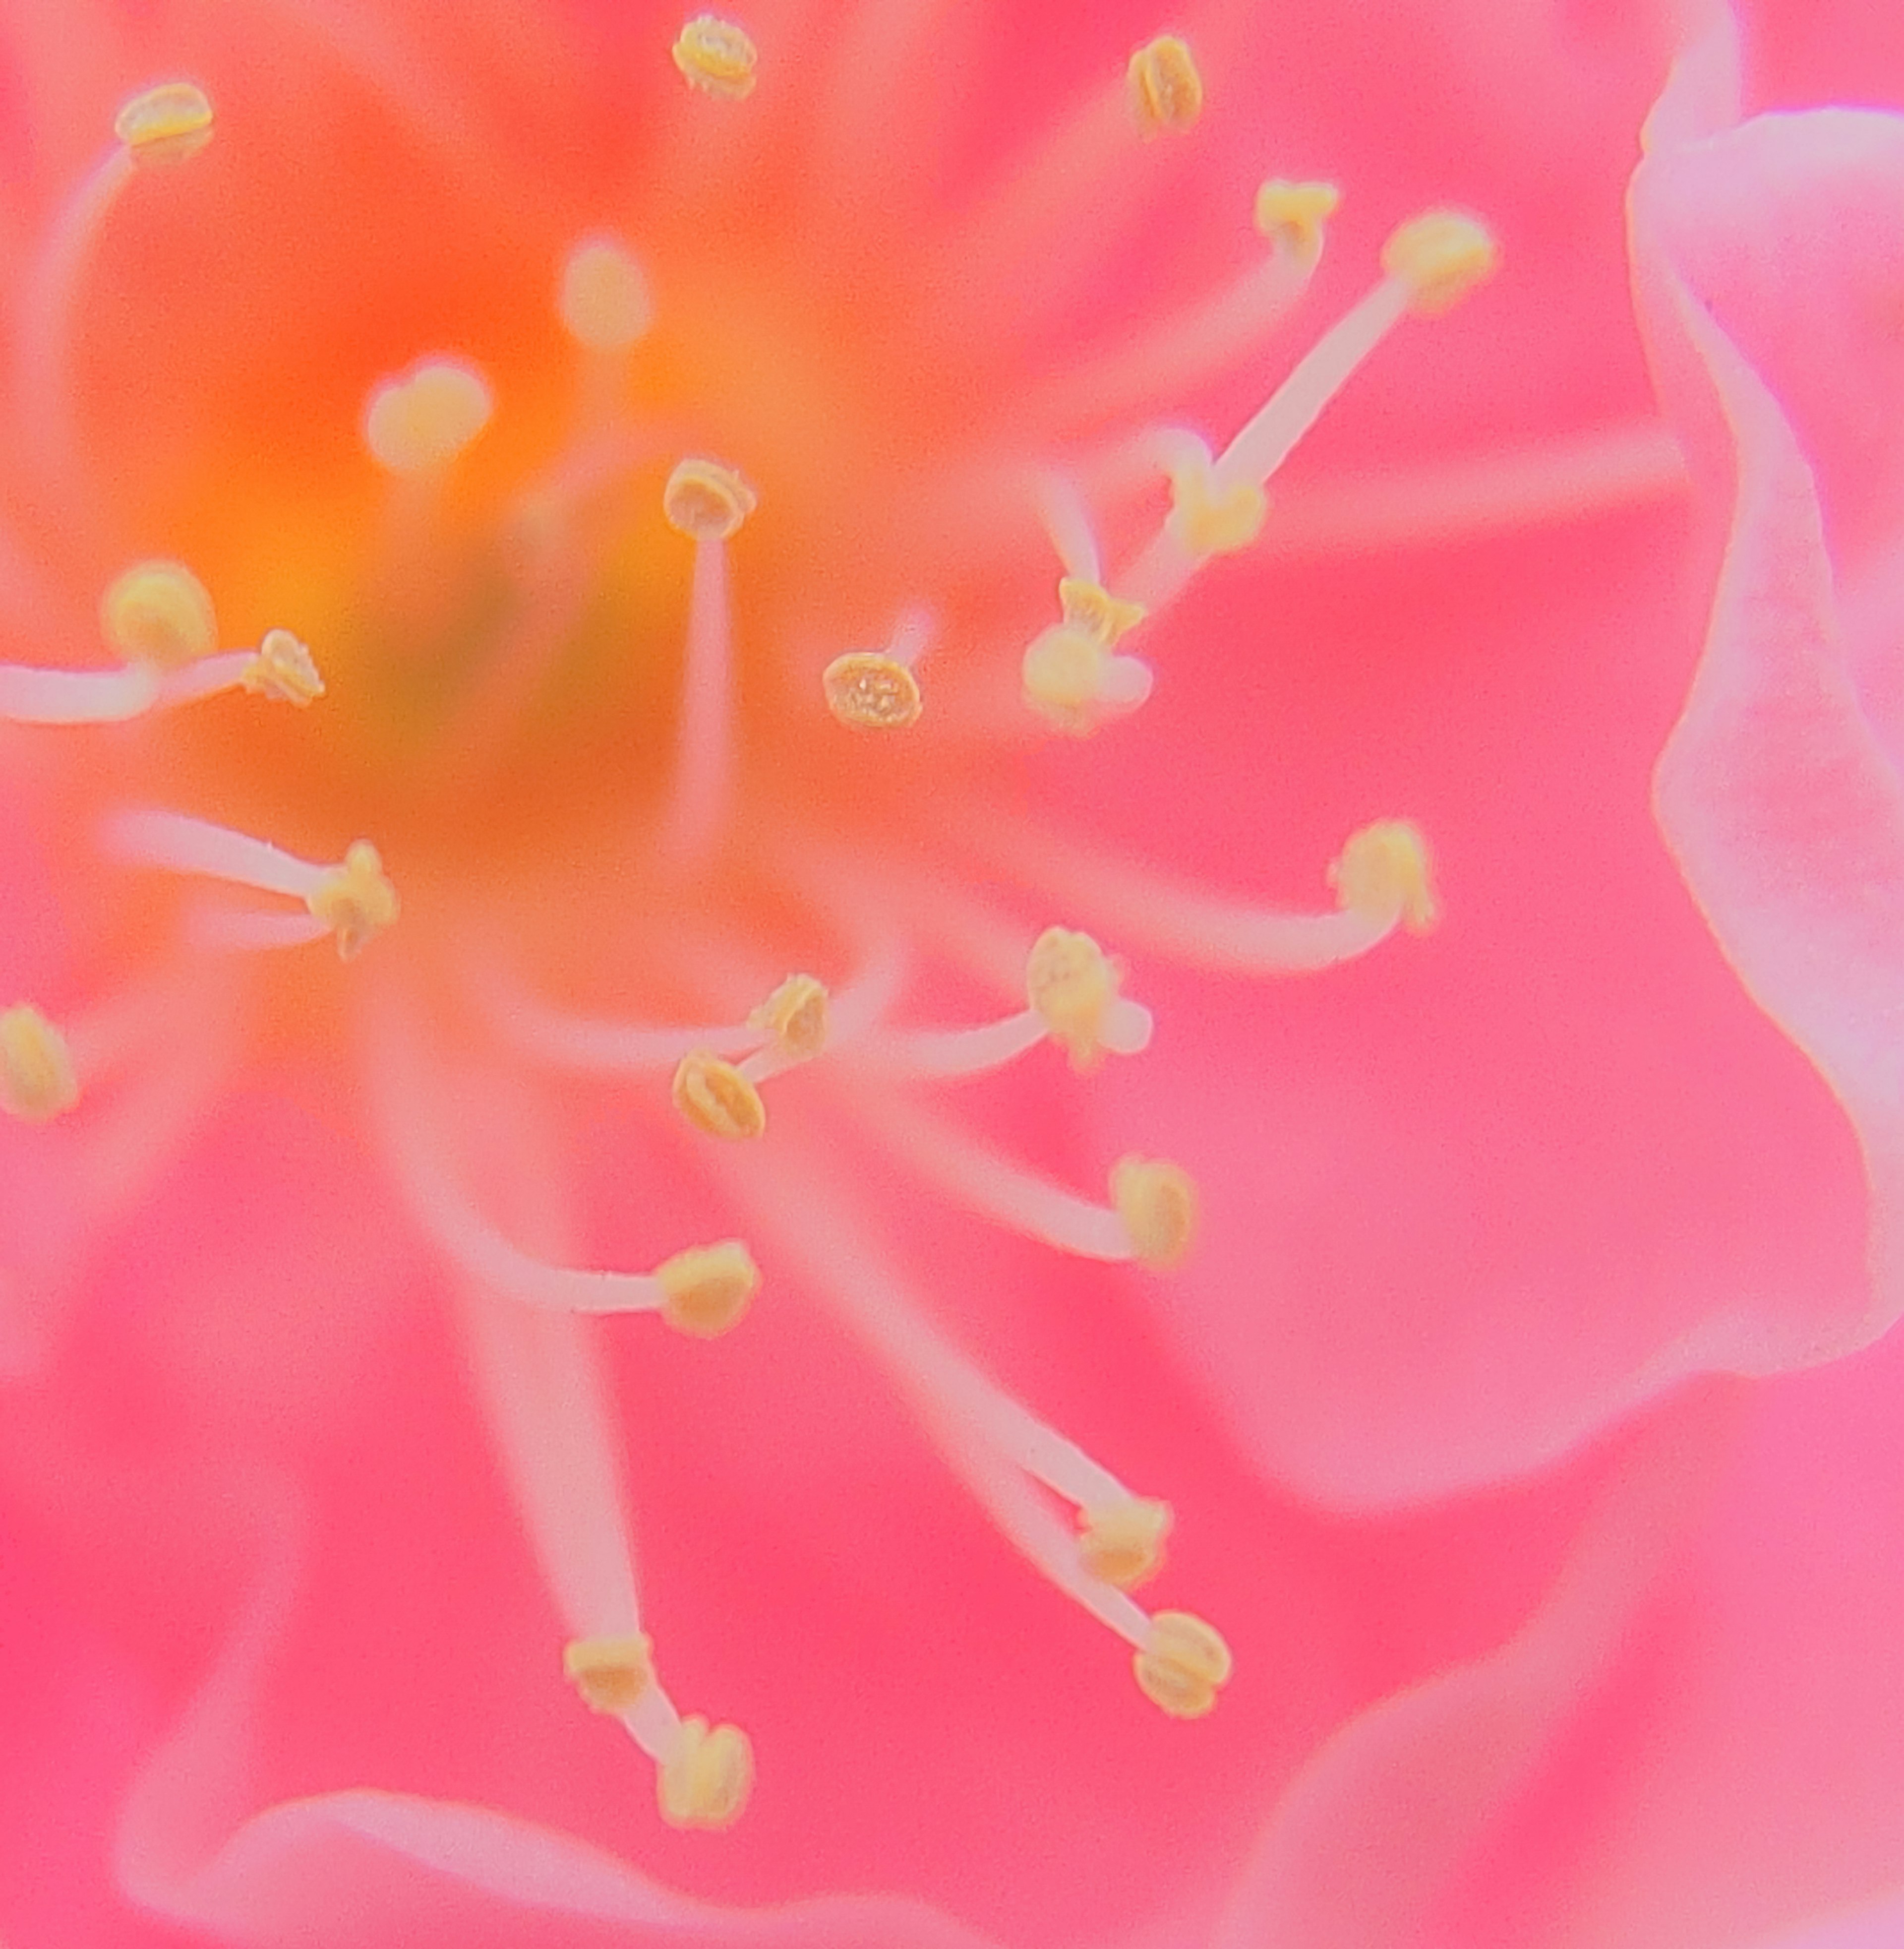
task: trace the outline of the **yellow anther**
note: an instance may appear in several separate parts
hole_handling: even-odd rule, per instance
[[[1266,491],[1260,484],[1247,479],[1220,486],[1210,469],[1199,468],[1180,470],[1172,475],[1172,511],[1166,519],[1167,529],[1192,555],[1200,558],[1240,551],[1256,541],[1266,518],[1269,502]]]
[[[1152,1617],[1148,1643],[1134,1655],[1133,1665],[1138,1683],[1148,1697],[1170,1717],[1186,1719],[1202,1717],[1214,1707],[1217,1693],[1232,1674],[1233,1659],[1225,1640],[1210,1625],[1191,1614],[1165,1611]]]
[[[744,1810],[754,1780],[752,1749],[746,1735],[737,1727],[725,1724],[710,1727],[706,1718],[695,1714],[682,1721],[679,1744],[673,1757],[658,1770],[657,1786],[660,1811],[664,1820],[676,1828],[725,1829],[732,1825]]]
[[[1045,930],[1034,943],[1027,961],[1027,992],[1030,1006],[1042,1018],[1051,1038],[1066,1049],[1073,1068],[1084,1073],[1095,1067],[1103,1055],[1102,1037],[1107,1014],[1118,996],[1122,970],[1091,936],[1055,925]]]
[[[325,695],[325,687],[307,646],[288,629],[275,628],[265,633],[256,653],[241,672],[240,681],[245,691],[303,708]]]
[[[822,674],[822,689],[829,709],[839,723],[856,728],[891,729],[907,728],[918,720],[923,707],[918,682],[906,666],[880,652],[850,652],[832,661]]]
[[[557,307],[563,325],[580,343],[594,351],[610,352],[625,349],[642,337],[652,322],[652,306],[646,280],[633,258],[619,244],[606,238],[582,241],[571,250],[562,266]]]
[[[1168,1503],[1148,1499],[1132,1498],[1122,1503],[1080,1512],[1079,1552],[1085,1566],[1093,1575],[1123,1590],[1135,1589],[1154,1577],[1163,1565],[1164,1540],[1171,1526],[1173,1515]]]
[[[1383,917],[1398,913],[1407,931],[1419,934],[1431,930],[1439,917],[1433,886],[1431,860],[1427,844],[1418,827],[1406,820],[1384,820],[1372,823],[1353,835],[1328,870],[1328,878],[1343,909]]]
[[[1383,270],[1410,288],[1410,309],[1419,315],[1433,316],[1446,311],[1492,274],[1498,263],[1498,247],[1491,232],[1480,219],[1460,211],[1443,210],[1428,212],[1402,223],[1390,234],[1381,254]]]
[[[1197,1222],[1197,1201],[1194,1183],[1181,1167],[1166,1161],[1127,1156],[1114,1164],[1109,1179],[1111,1199],[1129,1235],[1138,1262],[1154,1270],[1169,1270],[1182,1262],[1194,1242]]]
[[[801,973],[789,975],[749,1017],[750,1025],[769,1034],[777,1053],[790,1061],[805,1061],[819,1054],[825,1045],[828,1028],[828,990],[815,978]]]
[[[121,107],[113,121],[113,135],[137,162],[143,165],[175,163],[185,160],[206,146],[213,135],[213,112],[209,97],[194,83],[180,81],[160,84],[129,98]]]
[[[672,1256],[657,1269],[655,1276],[664,1288],[663,1319],[677,1329],[697,1337],[713,1338],[726,1332],[743,1317],[760,1284],[760,1274],[745,1245],[731,1239],[710,1246],[689,1248]]]
[[[740,101],[751,94],[756,83],[757,49],[750,37],[738,25],[708,14],[692,18],[684,25],[671,50],[675,63],[691,87],[719,98]]]
[[[100,622],[105,641],[125,661],[175,669],[211,653],[218,645],[218,628],[211,598],[202,583],[181,562],[154,559],[135,564],[114,580],[100,598]]]
[[[421,360],[405,374],[384,381],[374,389],[367,403],[364,425],[365,438],[375,460],[390,471],[405,475],[427,473],[446,465],[462,452],[486,426],[493,409],[493,398],[486,380],[471,365],[443,356]]]
[[[738,472],[721,463],[702,458],[687,458],[672,470],[663,490],[663,510],[668,521],[677,530],[696,539],[724,541],[734,535],[757,505],[757,496]]]
[[[79,1084],[68,1046],[61,1032],[31,1005],[20,1004],[0,1012],[0,1110],[30,1123],[48,1121],[71,1109],[79,1100]]]
[[[1108,648],[1143,620],[1147,613],[1144,605],[1114,596],[1097,583],[1067,576],[1059,581],[1058,592],[1065,626],[1082,631],[1101,646]]]
[[[399,914],[399,902],[396,890],[383,871],[379,854],[372,844],[360,840],[348,847],[343,864],[328,872],[306,899],[307,909],[334,934],[340,959],[354,959],[372,939],[393,925]]]
[[[766,1108],[758,1090],[734,1064],[704,1050],[689,1054],[678,1066],[672,1085],[672,1101],[682,1115],[703,1133],[731,1142],[759,1138],[766,1128]]]
[[[1139,131],[1147,139],[1165,130],[1181,133],[1192,129],[1200,116],[1204,99],[1203,83],[1189,46],[1179,37],[1165,35],[1138,49],[1131,57],[1127,70],[1128,97]]]
[[[1027,648],[1021,666],[1023,692],[1027,704],[1061,729],[1081,734],[1095,727],[1096,709],[1109,657],[1102,642],[1082,629],[1061,623],[1042,631]]]
[[[654,1681],[651,1640],[639,1632],[622,1636],[595,1637],[572,1641],[564,1648],[564,1671],[591,1710],[617,1715],[632,1708]]]
[[[1275,178],[1265,182],[1257,191],[1253,216],[1258,232],[1287,249],[1301,263],[1312,264],[1320,255],[1326,225],[1340,204],[1340,192],[1337,185],[1326,182],[1300,182]]]

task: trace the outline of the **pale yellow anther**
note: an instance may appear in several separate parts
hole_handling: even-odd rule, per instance
[[[733,1063],[703,1050],[684,1057],[676,1072],[672,1085],[672,1101],[688,1121],[705,1134],[731,1142],[760,1138],[766,1127],[766,1108],[759,1091]]]
[[[246,692],[303,708],[325,695],[325,687],[308,647],[290,630],[275,627],[264,634],[257,651],[241,673],[240,682]]]
[[[696,539],[724,541],[734,535],[757,505],[757,496],[737,471],[719,462],[703,458],[688,458],[680,462],[672,471],[663,490],[663,511],[669,522],[679,531]]]
[[[115,137],[141,165],[162,165],[182,162],[205,147],[213,137],[213,110],[209,98],[201,89],[187,81],[160,83],[131,98],[120,109],[113,124]]]
[[[557,309],[564,326],[578,342],[593,351],[610,352],[624,350],[644,336],[652,321],[652,306],[646,280],[632,256],[619,244],[607,239],[591,239],[574,246],[564,263],[559,284]]]
[[[1086,1568],[1095,1576],[1120,1589],[1133,1590],[1150,1580],[1162,1566],[1165,1542],[1173,1516],[1168,1503],[1134,1497],[1123,1502],[1079,1512],[1079,1553]]]
[[[639,1632],[621,1636],[595,1637],[572,1641],[564,1648],[564,1671],[591,1710],[617,1715],[632,1708],[654,1682],[651,1640]]]
[[[1260,533],[1268,513],[1268,496],[1263,486],[1247,479],[1221,486],[1207,468],[1182,468],[1172,475],[1172,510],[1166,521],[1169,531],[1190,554],[1199,558],[1240,551],[1253,543]]]
[[[1063,729],[1080,734],[1095,728],[1098,720],[1096,710],[1110,658],[1104,644],[1095,636],[1075,626],[1058,623],[1042,632],[1027,648],[1021,665],[1022,693],[1027,704]]]
[[[1185,1719],[1201,1718],[1213,1708],[1218,1692],[1232,1676],[1234,1660],[1224,1640],[1210,1625],[1191,1614],[1164,1611],[1152,1617],[1148,1643],[1134,1655],[1133,1665],[1137,1681],[1145,1694],[1170,1717]]]
[[[79,1100],[79,1090],[75,1068],[65,1038],[57,1027],[31,1005],[20,1004],[0,1012],[0,1109],[26,1122],[46,1122],[72,1108]]]
[[[1065,625],[1082,632],[1104,648],[1110,648],[1144,620],[1147,612],[1145,605],[1114,596],[1098,583],[1078,577],[1065,577],[1058,583],[1058,594]]]
[[[1300,263],[1312,264],[1321,253],[1327,222],[1339,206],[1341,192],[1334,183],[1319,181],[1300,182],[1275,178],[1265,182],[1257,191],[1253,216],[1258,232],[1287,250]]]
[[[99,612],[102,633],[107,645],[126,661],[173,670],[210,654],[218,647],[218,628],[211,598],[203,586],[183,564],[168,559],[138,562],[116,577],[101,596]]]
[[[1407,931],[1419,934],[1431,930],[1438,919],[1438,907],[1433,887],[1431,856],[1420,828],[1406,820],[1384,820],[1374,822],[1353,835],[1327,872],[1342,908],[1381,918],[1398,915]]]
[[[671,50],[676,64],[691,87],[722,100],[741,100],[750,95],[756,83],[757,48],[750,37],[740,26],[708,14],[693,17],[684,25]]]
[[[1054,925],[1046,929],[1034,943],[1027,959],[1026,982],[1029,1005],[1042,1018],[1050,1037],[1066,1049],[1073,1068],[1084,1073],[1097,1066],[1104,1052],[1102,1039],[1107,1018],[1119,992],[1122,968],[1089,935]]]
[[[446,356],[421,360],[406,373],[383,381],[373,390],[367,403],[362,429],[367,444],[377,462],[394,474],[412,475],[432,472],[454,460],[486,427],[493,410],[493,397],[486,380],[472,365]]]
[[[708,1246],[689,1248],[672,1256],[657,1267],[654,1275],[666,1293],[662,1315],[668,1324],[694,1337],[713,1338],[728,1332],[743,1317],[760,1284],[760,1273],[746,1246],[731,1239]]]
[[[679,1744],[673,1757],[658,1770],[657,1795],[660,1815],[669,1825],[679,1828],[722,1829],[731,1826],[744,1811],[753,1780],[753,1759],[750,1741],[738,1727],[726,1724],[710,1727],[706,1718],[694,1714],[682,1721]]]
[[[1130,58],[1127,70],[1128,99],[1140,132],[1148,139],[1166,130],[1182,134],[1193,128],[1200,117],[1204,103],[1203,82],[1188,45],[1178,36],[1164,35],[1137,50]]]
[[[768,1034],[778,1055],[789,1062],[806,1061],[819,1054],[825,1046],[828,1032],[828,990],[815,977],[795,973],[787,977],[749,1016],[749,1025]]]
[[[1112,1168],[1110,1180],[1110,1198],[1125,1226],[1138,1260],[1153,1270],[1169,1270],[1182,1262],[1194,1242],[1197,1222],[1197,1198],[1194,1183],[1182,1167],[1169,1161],[1132,1155],[1121,1159]]]
[[[919,684],[907,666],[878,652],[858,651],[845,654],[830,663],[822,674],[822,691],[830,710],[838,722],[856,729],[902,729],[917,722],[923,708]]]
[[[1492,233],[1478,218],[1458,210],[1439,210],[1426,213],[1400,224],[1390,235],[1381,256],[1384,271],[1409,287],[1411,309],[1419,315],[1432,316],[1446,311],[1496,271],[1499,249]]]
[[[371,843],[359,840],[348,847],[343,863],[328,872],[306,900],[309,911],[334,934],[340,959],[354,959],[372,939],[392,925],[399,916],[399,901],[395,888],[384,872],[379,853]]]

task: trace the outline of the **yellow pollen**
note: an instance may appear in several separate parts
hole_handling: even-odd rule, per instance
[[[129,98],[120,108],[113,122],[113,135],[141,165],[165,165],[182,162],[205,147],[212,138],[213,120],[213,105],[203,91],[192,83],[181,81],[160,84]]]
[[[1165,130],[1182,134],[1194,127],[1200,115],[1204,99],[1203,83],[1189,46],[1179,37],[1165,35],[1138,49],[1131,57],[1127,70],[1128,98],[1140,132],[1148,139]]]
[[[1189,1720],[1204,1717],[1214,1707],[1217,1691],[1228,1680],[1234,1667],[1232,1655],[1222,1637],[1205,1621],[1188,1613],[1163,1611],[1151,1618],[1148,1642],[1135,1656],[1133,1664],[1138,1683],[1148,1697],[1170,1717]]]
[[[308,910],[335,935],[340,959],[353,959],[374,937],[391,926],[399,916],[399,903],[396,890],[384,873],[379,854],[372,844],[360,840],[348,847],[343,864],[331,870],[306,898]]]
[[[905,729],[917,721],[922,710],[922,697],[916,679],[906,666],[880,652],[858,651],[845,654],[830,663],[822,676],[823,692],[829,709],[840,723],[855,728],[887,729]]]
[[[1058,592],[1065,626],[1082,631],[1103,647],[1110,648],[1144,620],[1147,613],[1144,605],[1113,596],[1097,583],[1067,576],[1059,581]]]
[[[390,471],[403,476],[427,473],[446,465],[462,452],[486,426],[493,410],[493,398],[486,381],[472,365],[443,356],[421,360],[408,373],[382,381],[373,390],[367,403],[363,426],[365,439],[375,460]]]
[[[620,245],[604,238],[579,243],[569,253],[561,270],[558,300],[558,313],[565,328],[584,347],[601,353],[624,350],[644,336],[652,321],[652,307],[646,281],[633,258]]]
[[[733,536],[757,505],[757,496],[738,472],[721,463],[702,458],[688,458],[680,462],[672,471],[663,491],[663,509],[667,521],[679,531],[697,540],[726,540]]]
[[[753,1784],[753,1764],[751,1745],[742,1730],[731,1724],[711,1727],[704,1717],[694,1714],[682,1721],[679,1744],[674,1757],[658,1770],[658,1806],[663,1820],[676,1828],[722,1829],[732,1826],[744,1810]]]
[[[71,1109],[79,1100],[79,1084],[68,1046],[61,1032],[30,1005],[20,1004],[0,1012],[0,1109],[29,1123],[48,1121]]]
[[[731,1329],[745,1313],[760,1283],[760,1273],[744,1245],[731,1239],[710,1246],[689,1248],[675,1254],[657,1267],[654,1276],[664,1288],[663,1317],[669,1325],[694,1337],[714,1338]]]
[[[161,669],[175,669],[212,653],[217,648],[218,628],[211,598],[203,584],[181,562],[154,559],[136,564],[114,580],[101,596],[99,614],[102,632],[107,645],[129,663],[147,664]]]
[[[692,1052],[679,1064],[672,1080],[672,1095],[676,1107],[691,1125],[707,1135],[732,1142],[757,1139],[765,1133],[767,1111],[758,1090],[735,1065],[707,1051]]]
[[[768,1034],[778,1054],[792,1061],[806,1061],[822,1052],[827,1037],[828,993],[824,985],[811,975],[796,974],[788,976],[749,1017],[750,1025]]]
[[[1081,734],[1094,727],[1093,709],[1102,689],[1107,657],[1104,646],[1097,637],[1075,626],[1059,623],[1041,633],[1027,648],[1020,669],[1025,702],[1062,729]]]
[[[719,98],[738,101],[750,96],[756,83],[757,49],[750,37],[738,25],[708,14],[691,18],[684,25],[671,50],[675,63],[691,88]]]
[[[1430,931],[1438,919],[1438,907],[1433,887],[1430,856],[1424,837],[1411,822],[1386,819],[1372,823],[1353,835],[1328,870],[1328,878],[1343,909],[1374,915],[1399,913],[1406,931],[1418,934]]]
[[[1258,188],[1253,217],[1259,232],[1284,246],[1301,263],[1312,264],[1321,253],[1326,222],[1339,206],[1341,192],[1335,184],[1326,182],[1297,182],[1276,178],[1266,182]]]
[[[256,654],[241,673],[240,681],[245,691],[303,708],[325,695],[325,687],[307,646],[288,629],[276,627],[266,633]]]
[[[1136,1258],[1151,1270],[1169,1270],[1183,1261],[1194,1242],[1197,1219],[1197,1199],[1194,1183],[1182,1167],[1169,1161],[1127,1156],[1114,1164],[1109,1179],[1111,1201],[1129,1232]]]
[[[1491,276],[1498,266],[1498,246],[1489,228],[1477,218],[1460,211],[1443,210],[1427,212],[1401,224],[1390,235],[1381,259],[1384,272],[1409,287],[1411,310],[1421,316],[1434,316],[1448,310],[1471,289]]]
[[[1101,1060],[1104,1020],[1120,990],[1120,968],[1089,935],[1055,925],[1045,930],[1034,943],[1027,962],[1027,991],[1030,1006],[1041,1016],[1051,1038],[1066,1049],[1074,1070],[1087,1073]]]
[[[654,1681],[651,1641],[644,1633],[572,1640],[564,1648],[564,1671],[590,1708],[602,1714],[620,1714],[632,1708]]]
[[[1155,1575],[1163,1561],[1163,1541],[1172,1525],[1173,1512],[1166,1502],[1133,1497],[1123,1503],[1080,1512],[1079,1551],[1086,1567],[1093,1575],[1122,1590],[1135,1589]]]
[[[1237,552],[1251,545],[1259,536],[1268,513],[1268,497],[1262,485],[1245,479],[1221,489],[1208,468],[1181,469],[1172,475],[1172,511],[1166,521],[1167,529],[1189,552],[1197,558]]]

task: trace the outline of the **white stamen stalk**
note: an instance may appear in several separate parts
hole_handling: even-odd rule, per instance
[[[163,686],[159,673],[146,666],[128,666],[111,670],[82,670],[0,665],[0,720],[27,724],[71,726],[126,721],[144,714],[160,701]]]
[[[108,819],[103,835],[107,850],[122,860],[306,900],[318,891],[334,868],[303,860],[267,842],[194,816],[157,809],[121,811]]]

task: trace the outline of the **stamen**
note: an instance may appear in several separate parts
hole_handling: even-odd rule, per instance
[[[675,1755],[660,1767],[658,1778],[659,1804],[663,1819],[676,1828],[723,1829],[732,1826],[744,1811],[753,1783],[753,1762],[750,1743],[739,1727],[727,1724],[711,1727],[705,1718],[695,1714],[682,1719]]]
[[[329,870],[306,898],[311,914],[335,935],[340,958],[353,959],[371,940],[394,923],[400,909],[396,891],[383,872],[379,853],[368,841],[353,842],[341,865]]]
[[[1138,657],[1110,653],[1098,636],[1083,628],[1061,623],[1043,631],[1028,645],[1021,663],[1022,694],[1026,704],[1056,728],[1076,737],[1091,735],[1109,720],[1135,710],[1148,698],[1154,679],[1149,666]]]
[[[1095,581],[1068,575],[1059,581],[1058,594],[1065,625],[1079,629],[1108,649],[1144,620],[1147,613],[1142,605],[1114,596]]]
[[[73,670],[0,664],[0,720],[22,724],[73,725],[124,721],[140,716],[159,702],[161,686],[158,675],[149,667],[141,665],[110,670]]]
[[[736,1065],[706,1051],[697,1051],[684,1058],[676,1071],[671,1091],[676,1108],[694,1127],[707,1135],[728,1141],[748,1141],[763,1136],[766,1127],[766,1108],[757,1089]]]
[[[213,111],[209,98],[196,85],[186,81],[160,84],[129,99],[120,109],[113,122],[113,134],[134,160],[142,166],[164,166],[181,162],[207,146],[213,134]]]
[[[1312,266],[1321,255],[1327,221],[1340,206],[1340,191],[1333,182],[1271,179],[1259,187],[1253,213],[1256,228],[1305,266]]]
[[[645,278],[629,252],[611,238],[586,239],[573,247],[563,263],[557,307],[564,325],[579,343],[591,351],[607,353],[624,351],[645,335],[653,322],[652,303]]]
[[[80,1085],[65,1035],[35,1007],[22,1002],[0,1012],[0,1109],[21,1121],[36,1123],[50,1121],[73,1108],[79,1101]]]
[[[635,1632],[614,1636],[571,1640],[564,1649],[564,1671],[591,1711],[617,1716],[632,1710],[655,1681],[651,1640],[643,1633]]]
[[[923,701],[918,681],[907,666],[882,652],[848,652],[829,664],[822,675],[823,692],[829,709],[837,721],[853,729],[905,729],[919,720]]]
[[[1412,934],[1430,931],[1438,917],[1427,843],[1417,826],[1406,821],[1385,820],[1374,822],[1353,834],[1328,872],[1328,883],[1337,889],[1343,909],[1393,922],[1396,919]]]
[[[100,598],[100,622],[105,640],[124,661],[169,670],[207,657],[218,647],[218,629],[212,599],[204,586],[185,565],[173,560],[154,560],[136,564],[114,580]]]
[[[771,1067],[751,1058],[745,1072],[756,1081],[764,1074],[808,1061],[821,1052],[827,1041],[828,995],[825,987],[811,975],[797,974],[788,976],[749,1017],[749,1025],[768,1037],[768,1045],[760,1055],[771,1058]]]
[[[738,101],[750,95],[756,84],[757,50],[750,38],[741,26],[710,14],[702,14],[685,23],[672,48],[673,61],[691,88],[719,98]]]
[[[1131,57],[1126,73],[1130,108],[1141,134],[1148,139],[1165,131],[1180,134],[1188,132],[1200,117],[1204,100],[1203,83],[1189,46],[1179,37],[1165,35],[1138,49]]]
[[[745,1313],[760,1285],[760,1274],[746,1247],[738,1241],[728,1240],[710,1246],[686,1248],[657,1267],[654,1276],[664,1293],[661,1310],[667,1323],[697,1338],[716,1338],[732,1329]]]
[[[1121,1590],[1134,1590],[1151,1580],[1163,1566],[1164,1540],[1171,1528],[1173,1514],[1168,1503],[1129,1497],[1117,1502],[1083,1509],[1079,1512],[1079,1553],[1087,1569],[1094,1575]]]
[[[1204,1621],[1188,1613],[1163,1611],[1151,1618],[1148,1638],[1132,1661],[1138,1683],[1148,1697],[1170,1717],[1184,1719],[1201,1718],[1213,1708],[1217,1693],[1232,1675],[1234,1661],[1222,1636]]]
[[[1087,1074],[1098,1065],[1106,1049],[1127,1039],[1132,1024],[1117,1019],[1123,968],[1088,935],[1059,927],[1048,928],[1034,943],[1027,964],[1027,990],[1030,1008],[1041,1019],[1051,1038],[1066,1050],[1074,1071]],[[1148,1043],[1149,1024],[1147,1011],[1142,1026],[1145,1042]]]
[[[1492,276],[1498,264],[1498,247],[1489,231],[1479,219],[1462,212],[1443,210],[1428,212],[1398,226],[1384,245],[1381,260],[1384,270],[1408,288],[1411,309],[1421,316],[1436,316],[1449,309],[1477,285]]]
[[[289,630],[275,627],[266,633],[256,653],[246,662],[239,675],[240,685],[248,692],[304,708],[325,694],[325,687],[308,647]]]
[[[757,505],[757,496],[738,472],[719,462],[693,457],[679,462],[664,487],[663,509],[666,519],[677,530],[697,541],[723,542],[732,537]]]
[[[1181,1264],[1194,1242],[1198,1208],[1194,1185],[1182,1168],[1169,1161],[1127,1156],[1114,1165],[1109,1180],[1112,1202],[1127,1232],[1134,1256],[1151,1270],[1169,1271]]]
[[[1180,443],[1169,465],[1173,507],[1166,521],[1166,532],[1185,555],[1200,561],[1214,555],[1242,551],[1256,542],[1268,514],[1268,497],[1263,486],[1252,480],[1222,480],[1202,442],[1194,443],[1201,451],[1189,452],[1190,441]]]
[[[493,398],[487,382],[474,365],[456,358],[438,354],[418,361],[406,372],[381,382],[373,389],[367,402],[363,424],[364,437],[374,459],[389,471],[405,477],[434,474],[447,467],[486,427],[493,410]]]

